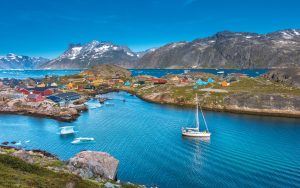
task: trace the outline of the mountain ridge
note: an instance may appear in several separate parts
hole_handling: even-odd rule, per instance
[[[100,64],[111,64],[120,65],[124,67],[129,67],[132,63],[136,62],[138,58],[137,54],[131,51],[128,47],[124,46],[116,45],[110,42],[107,42],[94,40],[90,42],[82,45],[80,44],[71,44],[67,50],[63,54],[56,58],[39,67],[41,68],[50,69],[59,69],[82,68],[86,68],[94,66]]]
[[[0,56],[0,69],[35,69],[41,65],[50,60],[42,57],[33,57],[22,55],[18,55],[11,53],[10,53],[5,56]]]
[[[170,43],[163,46],[150,53],[144,55],[139,61],[137,67],[140,68],[243,68],[241,69],[254,68],[291,67],[300,65],[300,29],[288,29],[264,34],[246,32],[235,32],[227,31],[219,32],[214,35],[209,37],[196,39],[190,42],[180,42]]]

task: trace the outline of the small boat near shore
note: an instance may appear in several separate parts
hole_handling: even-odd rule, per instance
[[[61,127],[60,129],[60,133],[61,135],[65,135],[74,134],[75,133],[74,128],[74,126],[64,126],[66,127]]]
[[[202,110],[200,106],[201,113],[204,121],[205,127],[206,125],[206,130],[204,131],[200,131],[199,126],[198,108],[198,98],[196,93],[196,126],[195,128],[189,127],[182,127],[182,136],[193,137],[208,137],[208,139],[211,135],[211,134],[208,129],[206,121]]]
[[[224,74],[226,72],[222,71],[218,71],[217,74]]]
[[[95,139],[91,137],[79,137],[77,138],[76,138],[70,143],[75,144],[80,144],[91,143],[95,142]]]

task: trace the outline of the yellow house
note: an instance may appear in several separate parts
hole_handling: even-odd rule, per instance
[[[96,86],[100,86],[99,85],[104,83],[105,81],[102,79],[97,79],[93,81],[92,80],[92,85]]]
[[[180,80],[178,76],[173,76],[175,77],[170,78],[170,80],[175,81],[179,81]]]
[[[41,83],[36,86],[38,87],[46,87],[45,83]]]
[[[68,85],[67,83],[67,88],[69,89],[73,89],[74,85],[73,83],[69,83]]]

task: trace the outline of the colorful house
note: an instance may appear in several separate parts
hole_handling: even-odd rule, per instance
[[[34,94],[40,95],[43,96],[52,95],[54,92],[52,88],[44,87],[45,88],[38,87],[36,88],[35,88],[29,90]]]
[[[151,81],[155,84],[166,84],[167,82],[167,80],[155,78],[152,78]]]
[[[179,81],[181,79],[177,76],[174,76],[170,78],[170,80],[175,81]]]
[[[27,96],[27,100],[31,102],[40,102],[44,101],[44,99],[41,95],[35,94],[30,94]]]
[[[45,83],[41,83],[36,86],[36,87],[40,87],[41,88],[46,87]]]
[[[130,81],[127,80],[124,84],[124,86],[128,86],[128,88],[131,84]]]
[[[196,82],[196,84],[200,86],[207,85],[209,83],[202,80],[203,79],[198,79]]]
[[[216,81],[214,79],[210,78],[208,78],[207,82],[210,83],[214,83]]]
[[[74,85],[71,81],[68,85],[67,83],[67,88],[69,89],[73,89]]]
[[[221,85],[224,87],[226,87],[230,85],[231,84],[226,81],[222,81],[224,82],[221,82]]]
[[[50,84],[50,86],[57,87],[58,86],[57,83],[54,82]]]
[[[96,87],[102,84],[103,82],[104,84],[104,80],[102,79],[97,79],[93,81],[92,80],[92,85],[96,86]]]
[[[17,91],[19,92],[25,94],[23,95],[27,95],[31,92],[30,91],[24,88],[21,88]]]

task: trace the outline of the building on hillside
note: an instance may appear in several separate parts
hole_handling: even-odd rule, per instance
[[[25,95],[31,94],[29,93],[31,92],[27,89],[25,88],[21,88],[17,90],[19,92],[24,94]]]
[[[127,87],[131,86],[131,85],[130,81],[127,80],[124,84],[124,86],[129,86]]]
[[[44,99],[41,95],[37,94],[30,94],[27,96],[27,100],[31,102],[40,102],[44,101]]]
[[[52,94],[54,93],[54,89],[53,88],[45,87],[35,87],[37,88],[28,89],[31,93],[36,94],[43,96],[53,95]]]
[[[82,85],[78,85],[77,89],[78,91],[82,91],[84,88],[84,86]]]
[[[68,102],[71,101],[77,100],[80,99],[81,96],[77,93],[73,92],[66,92],[68,93],[64,93],[48,96],[47,99],[52,100],[54,102],[58,103],[64,101]]]
[[[174,76],[170,78],[170,80],[175,81],[179,81],[181,79],[177,76]]]
[[[166,84],[167,82],[167,80],[156,78],[152,78],[151,80],[153,84]]]
[[[46,87],[45,83],[41,83],[39,84],[35,87],[44,88]]]
[[[74,88],[74,84],[71,82],[67,84],[66,88],[69,89],[73,89]]]
[[[58,87],[58,84],[54,82],[49,85],[53,87]]]
[[[208,78],[207,82],[210,83],[214,83],[216,81],[214,79],[210,78]]]
[[[222,81],[224,82],[221,82],[221,85],[224,87],[226,87],[230,85],[231,84],[226,81]]]
[[[202,86],[209,84],[201,79],[198,79],[196,82],[197,85]]]

